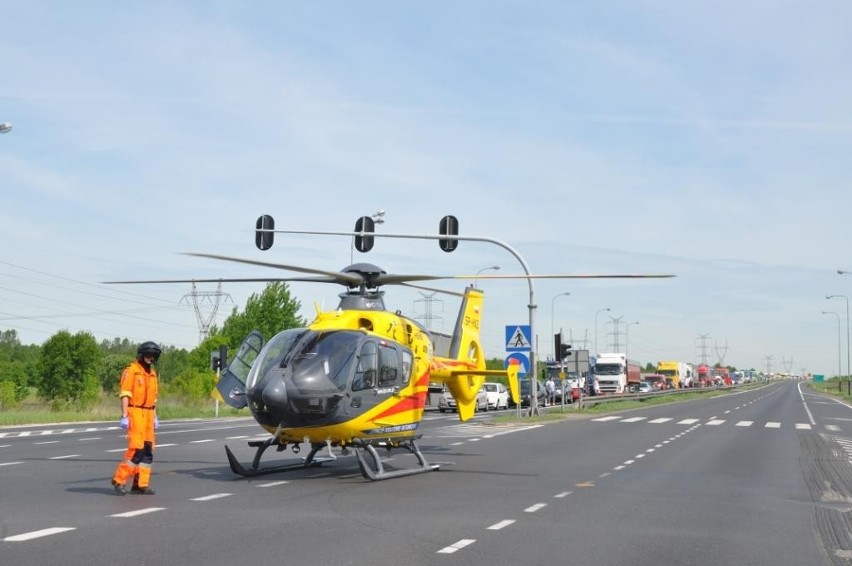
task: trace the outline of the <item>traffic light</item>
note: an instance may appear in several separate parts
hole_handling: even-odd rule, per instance
[[[228,349],[226,344],[220,345],[218,350],[214,350],[211,354],[210,359],[210,366],[213,371],[222,370],[227,367],[227,353]]]
[[[274,239],[274,233],[266,230],[274,230],[274,225],[275,225],[273,217],[269,215],[261,215],[256,222],[256,247],[261,250],[267,250],[272,247]]]
[[[372,234],[375,230],[375,222],[373,218],[369,216],[362,216],[356,221],[355,232],[360,232],[365,235],[355,235],[355,248],[360,252],[368,252],[373,248],[374,242],[374,236],[367,234]]]
[[[572,355],[571,349],[571,345],[562,343],[561,332],[554,335],[554,354],[557,362],[561,362],[566,358]]]
[[[457,236],[459,227],[458,221],[456,217],[451,215],[447,215],[442,218],[439,223],[439,235],[445,236]],[[455,250],[458,245],[458,239],[441,238],[439,241],[439,245],[442,250],[449,253]]]

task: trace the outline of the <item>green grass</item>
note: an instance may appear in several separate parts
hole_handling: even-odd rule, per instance
[[[835,377],[825,381],[820,384],[809,381],[805,382],[809,388],[820,393],[824,393],[841,400],[848,402],[852,402],[852,394],[850,394],[851,385],[849,379],[843,379]]]
[[[0,426],[77,422],[118,421],[121,415],[120,403],[117,397],[104,395],[90,411],[69,410],[53,411],[50,404],[39,399],[35,395],[31,395],[17,408],[0,410]],[[207,403],[187,405],[175,399],[164,398],[158,405],[157,411],[159,419],[200,418],[214,418],[216,414],[215,402],[211,400]],[[220,402],[218,413],[220,417],[246,416],[248,411],[238,411]]]

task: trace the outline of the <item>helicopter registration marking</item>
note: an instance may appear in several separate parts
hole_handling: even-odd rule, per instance
[[[377,428],[366,431],[367,434],[381,434],[401,432],[415,430],[418,428],[419,423],[410,423],[408,424],[384,427]]]

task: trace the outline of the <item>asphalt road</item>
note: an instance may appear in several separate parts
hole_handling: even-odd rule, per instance
[[[796,382],[783,382],[718,398],[698,400],[597,417],[583,416],[543,425],[494,426],[482,412],[472,422],[458,423],[456,415],[427,412],[421,448],[431,463],[441,463],[441,471],[371,483],[361,476],[354,456],[343,456],[323,466],[249,479],[234,476],[226,464],[223,446],[227,443],[244,462],[253,454],[244,442],[263,433],[250,418],[164,422],[159,431],[152,484],[157,495],[116,497],[108,481],[125,447],[121,429],[109,424],[0,428],[0,563],[17,566],[40,565],[206,564],[363,565],[383,564],[664,566],[669,565],[805,566],[852,564],[852,463],[852,407],[800,389]],[[413,463],[411,454],[392,453],[392,465]],[[297,456],[269,451],[264,461]]]

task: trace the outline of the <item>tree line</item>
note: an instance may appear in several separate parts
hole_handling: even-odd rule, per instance
[[[73,334],[66,330],[58,331],[41,345],[21,345],[17,330],[0,331],[0,410],[18,407],[33,389],[40,399],[56,410],[89,410],[105,395],[117,394],[121,370],[135,359],[138,344],[125,338],[98,341],[90,332],[82,331]],[[233,353],[252,330],[259,330],[267,339],[284,329],[306,326],[306,321],[297,314],[302,305],[292,297],[286,282],[271,282],[261,293],[250,295],[242,312],[236,306],[221,326],[212,326],[207,338],[191,351],[160,343],[163,350],[157,366],[160,379],[161,396],[174,397],[187,404],[197,404],[208,400],[215,386],[216,374],[210,365],[210,355],[223,344]]]

